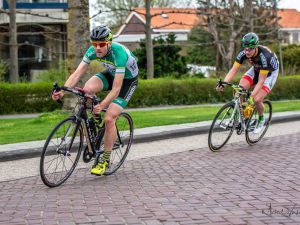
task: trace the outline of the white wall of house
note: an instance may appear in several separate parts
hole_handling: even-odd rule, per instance
[[[42,24],[51,23],[51,24],[58,23],[67,23],[68,21],[68,13],[61,9],[35,9],[25,10],[21,10],[25,12],[23,13],[25,14],[17,13],[16,18],[16,22],[19,23],[44,23]],[[2,13],[1,15],[0,13],[0,24],[8,24],[9,22],[9,16],[6,14]],[[42,16],[34,15],[32,14],[38,14]],[[19,11],[21,11],[20,8]]]
[[[121,35],[114,37],[114,39],[113,40],[117,42],[140,42],[140,40],[145,39],[145,35],[143,34],[136,34],[134,35]],[[174,32],[176,36],[176,41],[187,41],[188,39],[188,33],[178,33]],[[152,37],[153,39],[158,37],[160,36],[165,37],[170,33],[168,32],[164,33],[162,32],[158,34],[152,34]]]
[[[287,38],[286,39],[287,43],[285,44],[300,44],[300,28],[284,28],[282,29],[281,30],[281,31],[286,33],[287,34]]]

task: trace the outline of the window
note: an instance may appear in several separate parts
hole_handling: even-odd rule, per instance
[[[292,43],[299,43],[299,33],[295,32],[292,34]]]
[[[16,3],[65,3],[68,1],[66,0],[16,0]]]

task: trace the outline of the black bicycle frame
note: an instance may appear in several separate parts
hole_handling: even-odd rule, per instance
[[[93,142],[91,142],[91,131],[89,127],[88,120],[87,112],[86,111],[87,107],[86,105],[87,99],[85,98],[83,98],[83,102],[81,104],[80,108],[78,112],[75,116],[76,116],[76,120],[79,126],[81,124],[83,128],[84,134],[84,136],[86,137],[87,147],[88,145],[88,150],[91,156],[95,151],[95,147]]]

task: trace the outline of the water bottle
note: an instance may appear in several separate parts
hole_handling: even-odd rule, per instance
[[[245,119],[248,119],[251,115],[253,111],[254,107],[252,106],[254,105],[248,104],[243,108],[243,115]]]

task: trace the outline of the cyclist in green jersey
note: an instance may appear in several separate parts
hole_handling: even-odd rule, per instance
[[[137,60],[131,51],[126,47],[116,42],[112,42],[112,34],[110,29],[106,26],[98,26],[91,31],[90,36],[91,45],[85,54],[81,62],[73,74],[70,75],[64,86],[74,87],[84,73],[85,74],[91,61],[95,60],[103,65],[106,69],[106,70],[90,78],[85,84],[83,90],[90,94],[95,94],[102,90],[111,90],[108,94],[98,105],[94,106],[93,114],[98,114],[105,108],[107,108],[104,119],[106,129],[104,139],[104,153],[100,159],[98,164],[91,169],[91,174],[98,175],[103,175],[108,168],[110,156],[116,137],[116,132],[115,123],[117,118],[127,105],[135,90],[138,84],[138,73]],[[64,93],[63,91],[53,93],[52,99],[57,100],[63,97]]]
[[[231,69],[225,77],[224,81],[229,82],[234,78],[243,62],[247,60],[251,67],[244,75],[241,80],[239,84],[247,90],[251,87],[255,86],[252,93],[250,97],[250,102],[255,104],[259,115],[259,119],[255,129],[253,133],[258,133],[262,130],[265,123],[265,119],[263,114],[264,110],[264,106],[263,101],[266,96],[270,93],[276,82],[278,76],[279,70],[279,63],[276,54],[269,49],[265,46],[259,45],[259,37],[254,33],[252,32],[245,35],[242,39],[242,45],[243,49],[239,52]],[[222,91],[223,87],[218,85],[216,88],[217,91]]]

